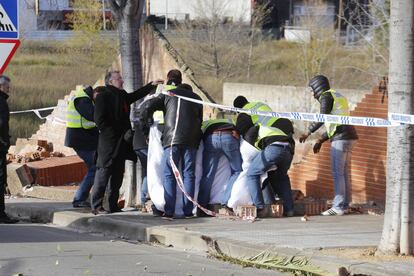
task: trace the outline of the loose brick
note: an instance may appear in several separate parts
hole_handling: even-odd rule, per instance
[[[255,206],[247,205],[240,205],[239,207],[238,205],[235,211],[236,215],[243,218],[256,218],[257,216],[257,210]]]
[[[24,186],[30,185],[34,183],[34,179],[30,171],[29,167],[25,164],[23,165],[17,169],[16,170],[17,175],[23,187]]]

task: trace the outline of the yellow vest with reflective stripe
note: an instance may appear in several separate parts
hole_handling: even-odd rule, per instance
[[[90,97],[84,92],[83,88],[76,91],[76,92],[69,100],[67,110],[66,121],[66,127],[71,128],[76,128],[91,129],[95,127],[96,127],[96,125],[93,121],[89,121],[81,116],[77,110],[76,110],[74,102],[75,102],[75,99],[86,97]]]
[[[260,102],[251,102],[246,104],[242,109],[246,109],[254,111],[258,111],[271,112],[272,110],[267,104]],[[262,125],[271,126],[278,118],[256,115],[251,115],[252,120],[253,124],[257,125],[260,124]]]
[[[326,93],[330,93],[332,96],[334,100],[332,110],[330,114],[335,115],[345,116],[349,116],[350,113],[347,99],[341,94],[340,93],[335,91],[335,90],[330,89],[322,93],[322,95]],[[337,128],[340,124],[334,123],[330,123],[324,122],[327,132],[329,138],[330,138],[334,135]]]
[[[160,93],[163,91],[169,91],[174,89],[178,87],[173,85],[168,85],[160,84],[157,86],[156,93],[156,94]],[[153,120],[158,122],[158,124],[164,124],[164,115],[163,111],[155,111],[153,115]]]
[[[171,85],[158,84],[157,86],[156,93],[161,93],[163,91],[169,91],[174,89],[178,87],[177,86]]]
[[[258,136],[255,143],[255,147],[259,149],[259,144],[261,141],[263,139],[267,137],[274,136],[287,136],[285,137],[289,136],[286,134],[281,130],[277,128],[273,127],[266,126],[260,125],[259,128]]]
[[[207,128],[213,125],[220,123],[224,123],[233,124],[234,126],[234,121],[231,119],[211,119],[213,120],[209,120],[203,121],[201,129],[202,129],[203,133],[207,130]]]
[[[153,114],[153,120],[158,122],[158,124],[164,124],[164,115],[163,111],[162,111],[158,110],[160,111],[155,111]]]

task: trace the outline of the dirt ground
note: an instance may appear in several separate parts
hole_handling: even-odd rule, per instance
[[[414,262],[414,256],[376,256],[375,254],[377,247],[369,247],[367,248],[344,248],[326,249],[322,249],[320,252],[325,255],[333,255],[349,259],[355,259],[362,260],[379,262],[384,261],[391,261],[410,262]]]

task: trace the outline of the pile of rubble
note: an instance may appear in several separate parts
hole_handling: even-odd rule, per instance
[[[13,162],[14,163],[24,163],[41,160],[45,158],[54,157],[62,157],[66,156],[62,153],[53,151],[53,144],[45,140],[27,139],[18,138],[15,146],[11,146],[7,155],[7,162],[9,163]]]

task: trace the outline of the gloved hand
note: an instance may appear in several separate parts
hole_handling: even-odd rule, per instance
[[[310,135],[309,133],[305,133],[307,134],[302,134],[299,138],[299,142],[302,143],[304,143],[306,140]]]
[[[322,143],[319,139],[314,145],[313,150],[314,154],[316,154],[320,151],[322,144]]]

